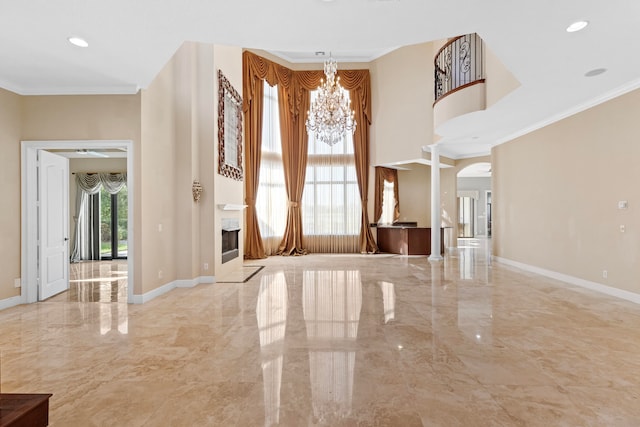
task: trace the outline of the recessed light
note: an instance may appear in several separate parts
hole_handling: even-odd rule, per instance
[[[568,32],[576,32],[581,30],[585,28],[590,23],[587,21],[576,21],[567,27],[566,30]]]
[[[584,75],[587,77],[593,77],[604,73],[608,70],[605,68],[596,68],[585,73]]]
[[[73,36],[67,39],[70,43],[76,46],[81,47],[88,47],[88,42],[84,39],[79,37]]]

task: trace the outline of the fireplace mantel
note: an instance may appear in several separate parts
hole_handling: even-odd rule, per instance
[[[238,204],[219,204],[217,205],[220,210],[229,211],[240,211],[244,210],[247,206],[248,205]]]

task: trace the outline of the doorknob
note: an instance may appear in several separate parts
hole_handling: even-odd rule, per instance
[[[69,238],[65,237],[64,240],[65,241],[69,241]]]

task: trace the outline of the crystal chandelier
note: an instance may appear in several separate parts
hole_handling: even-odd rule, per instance
[[[315,137],[331,146],[339,142],[344,136],[346,131],[355,132],[356,122],[354,119],[354,112],[351,108],[351,102],[339,82],[340,77],[336,77],[337,69],[337,62],[331,58],[324,63],[324,72],[327,80],[321,80],[321,84],[318,88],[318,95],[307,114],[306,127],[309,134],[314,133]]]

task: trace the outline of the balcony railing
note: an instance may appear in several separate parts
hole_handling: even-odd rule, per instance
[[[434,90],[435,96],[435,100],[434,104],[447,95],[461,88],[484,81],[483,52],[483,41],[477,34],[473,33],[457,37],[451,40],[441,48],[435,57],[434,62],[435,67],[434,74],[435,86]]]

